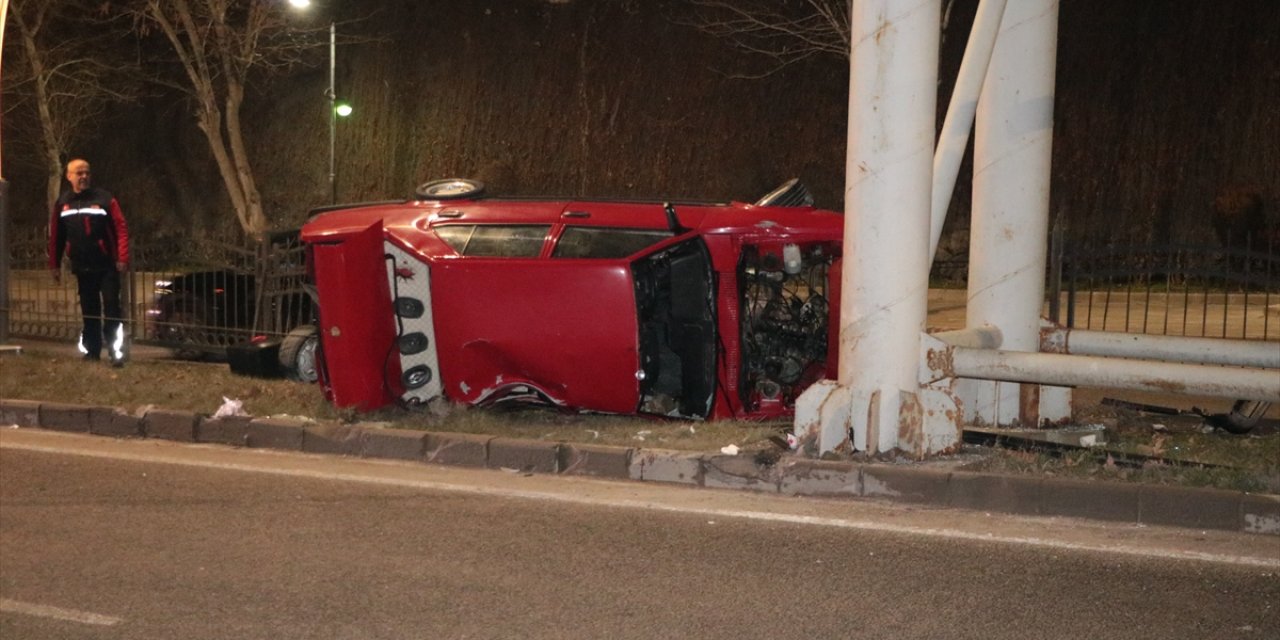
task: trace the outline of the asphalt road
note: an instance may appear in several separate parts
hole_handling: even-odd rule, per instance
[[[814,500],[260,451],[8,429],[0,433],[0,639],[581,638],[1280,638],[1280,538],[917,509],[879,503]]]

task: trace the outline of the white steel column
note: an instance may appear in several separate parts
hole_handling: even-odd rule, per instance
[[[1058,11],[1058,0],[1017,0],[1008,3],[978,105],[975,134],[974,175],[967,316],[967,327],[996,326],[1002,331],[1004,350],[1038,352],[1046,264]],[[964,381],[961,387],[967,419],[977,423],[1001,425],[1055,421],[1069,417],[1069,397],[1064,390],[1045,389],[1044,399],[1038,386],[1004,382]]]
[[[839,384],[817,384],[798,401],[796,425],[803,442],[823,452],[847,444],[851,431],[853,448],[874,453],[898,448],[921,455],[929,446],[921,428],[924,412],[917,375],[920,342],[926,315],[929,261],[928,246],[935,122],[937,64],[941,0],[853,0],[851,22],[851,49],[840,338]]]

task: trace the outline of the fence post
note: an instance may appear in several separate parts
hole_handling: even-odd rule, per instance
[[[1050,234],[1049,257],[1049,280],[1048,287],[1049,305],[1048,314],[1050,321],[1057,325],[1060,321],[1060,298],[1062,286],[1062,268],[1063,216],[1057,215],[1054,220]]]
[[[10,249],[9,226],[9,184],[7,180],[0,178],[0,344],[8,342],[9,337],[10,281]]]
[[[254,278],[255,289],[254,298],[254,317],[252,323],[251,333],[255,334],[262,331],[263,322],[264,304],[266,298],[265,291],[267,280],[267,270],[268,250],[270,246],[270,241],[266,234],[259,236],[255,236],[255,255]]]

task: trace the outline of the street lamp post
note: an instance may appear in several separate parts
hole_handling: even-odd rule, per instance
[[[329,27],[328,86],[325,95],[328,106],[329,141],[329,157],[328,174],[330,198],[331,204],[336,204],[337,196],[336,173],[336,135],[337,117],[349,115],[351,109],[345,104],[338,104],[336,97],[336,22],[331,21]],[[307,9],[310,5],[312,0],[289,0],[290,5],[298,9]]]
[[[336,23],[331,21],[329,32],[329,82],[327,92],[329,111],[329,180],[331,204],[336,204],[337,189],[336,182],[336,121],[337,117],[336,104],[335,74],[336,64]]]

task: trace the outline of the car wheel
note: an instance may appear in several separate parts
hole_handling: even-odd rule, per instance
[[[415,194],[419,199],[430,200],[448,200],[469,198],[477,196],[484,192],[485,187],[483,183],[475,180],[456,178],[429,181],[422,184],[417,187]]]
[[[307,324],[295,328],[283,339],[279,352],[279,362],[287,378],[294,381],[308,383],[313,383],[318,380],[317,353],[319,346],[319,334],[315,325]]]

